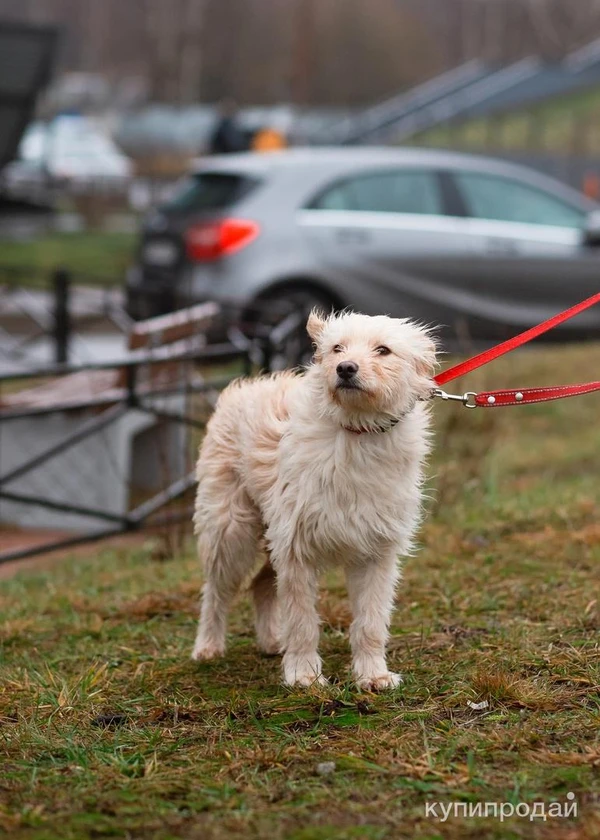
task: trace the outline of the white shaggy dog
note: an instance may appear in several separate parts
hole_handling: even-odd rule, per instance
[[[435,362],[435,346],[427,330],[409,321],[347,313],[325,319],[313,311],[306,327],[316,347],[314,362],[303,377],[290,372],[234,383],[222,393],[207,429],[198,464],[198,488],[194,520],[200,556],[206,572],[200,621],[192,658],[208,660],[225,652],[227,610],[262,548],[268,559],[252,583],[259,646],[267,653],[283,652],[284,682],[290,686],[326,682],[318,649],[317,578],[319,571],[336,563],[344,567],[353,616],[350,632],[354,678],[361,687],[373,690],[396,687],[402,677],[387,670],[385,649],[396,584],[400,573],[397,555],[408,553],[420,516],[423,461],[428,451],[428,399],[433,385],[430,378]]]

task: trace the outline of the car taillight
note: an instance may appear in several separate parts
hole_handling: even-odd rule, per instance
[[[194,261],[208,261],[215,260],[233,253],[249,245],[260,233],[260,226],[254,221],[231,218],[212,222],[199,223],[188,229],[185,236],[187,257]]]

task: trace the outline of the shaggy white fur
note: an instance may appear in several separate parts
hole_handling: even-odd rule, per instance
[[[435,364],[435,344],[426,329],[410,321],[348,313],[324,318],[313,311],[306,327],[316,347],[314,362],[302,377],[289,372],[231,384],[221,395],[203,442],[198,463],[198,485],[194,521],[199,553],[207,574],[193,659],[210,659],[225,652],[227,608],[262,548],[268,560],[252,583],[258,644],[267,653],[283,652],[284,682],[289,685],[325,682],[318,650],[317,578],[319,571],[335,563],[344,567],[353,616],[350,632],[354,677],[361,687],[376,690],[397,686],[401,677],[387,670],[385,649],[396,584],[400,574],[398,555],[409,553],[420,516],[423,463],[428,451],[430,377]]]

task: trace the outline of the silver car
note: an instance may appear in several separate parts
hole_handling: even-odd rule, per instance
[[[219,300],[237,314],[246,331],[258,322],[278,323],[294,311],[303,315],[315,304],[327,310],[351,307],[368,314],[385,313],[440,324],[442,337],[477,342],[504,339],[600,289],[600,262],[593,246],[600,240],[599,225],[587,222],[596,205],[565,185],[528,169],[477,156],[418,149],[347,148],[343,149],[302,149],[264,154],[243,154],[202,160],[168,202],[144,221],[137,262],[128,279],[129,310],[134,317],[144,317],[206,300]],[[591,310],[548,336],[554,339],[600,338],[600,310]],[[299,328],[287,350],[300,358],[308,351]]]

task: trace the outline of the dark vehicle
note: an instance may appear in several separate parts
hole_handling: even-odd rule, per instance
[[[138,318],[209,299],[236,305],[244,323],[251,322],[257,309],[276,321],[291,311],[307,312],[315,304],[327,309],[349,306],[368,314],[383,313],[440,324],[443,339],[491,342],[508,337],[600,289],[600,256],[593,246],[600,241],[597,205],[563,184],[528,169],[481,157],[428,150],[362,148],[293,150],[261,155],[246,154],[215,158],[199,164],[172,200],[144,221],[137,263],[128,280],[129,310]],[[600,338],[600,311],[596,307],[548,335],[553,340]],[[288,362],[298,348],[290,345]]]

